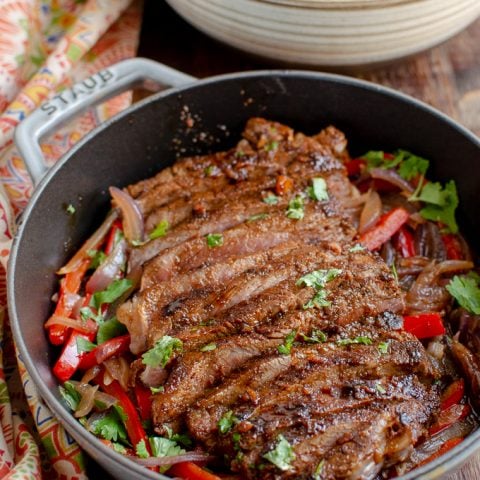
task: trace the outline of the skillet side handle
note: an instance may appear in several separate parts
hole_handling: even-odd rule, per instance
[[[164,65],[144,58],[135,58],[120,62],[100,71],[56,95],[31,113],[15,130],[14,140],[17,148],[25,163],[30,176],[36,186],[48,169],[40,147],[40,141],[57,130],[61,126],[80,114],[88,108],[103,102],[133,87],[142,86],[148,90],[157,90],[160,85],[175,87],[195,82],[195,78]]]

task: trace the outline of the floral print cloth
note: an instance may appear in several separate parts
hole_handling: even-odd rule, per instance
[[[20,358],[16,357],[7,317],[5,273],[16,219],[27,203],[33,188],[23,163],[12,142],[14,128],[34,109],[61,89],[115,62],[134,56],[136,52],[141,19],[141,0],[0,0],[0,478],[9,480],[51,478],[72,479],[86,479],[85,462],[80,448],[58,423],[37,393]],[[131,100],[128,92],[88,112],[72,125],[63,129],[41,145],[47,164],[52,164],[77,141],[97,124],[128,106]]]

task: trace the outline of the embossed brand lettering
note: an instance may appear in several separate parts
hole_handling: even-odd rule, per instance
[[[90,94],[104,86],[107,83],[114,77],[113,73],[109,70],[103,70],[85,79],[81,82],[53,97],[50,101],[43,104],[40,108],[43,111],[49,116],[55,113],[63,105],[67,105],[73,101],[83,96]]]

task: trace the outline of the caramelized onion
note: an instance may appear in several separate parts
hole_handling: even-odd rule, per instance
[[[123,223],[124,234],[129,242],[139,242],[143,241],[144,235],[144,226],[143,217],[137,204],[133,198],[125,192],[115,187],[110,187],[109,191],[114,201],[121,211]]]
[[[92,380],[100,373],[101,369],[99,365],[95,365],[95,366],[87,370],[82,377],[80,381],[80,383],[88,383]]]
[[[85,322],[77,320],[63,316],[56,315],[52,315],[45,324],[44,327],[48,328],[54,325],[62,325],[62,326],[74,328],[74,329],[84,333],[92,333],[96,331],[97,327],[94,321],[88,320]]]
[[[111,378],[118,381],[124,390],[128,389],[129,370],[129,366],[127,362],[122,356],[118,358],[111,358],[102,362],[107,372]]]
[[[118,218],[118,211],[112,210],[100,227],[95,231],[91,237],[87,239],[82,246],[77,252],[57,273],[63,275],[75,271],[83,260],[89,257],[88,252],[91,250],[97,250],[104,239],[114,221]]]
[[[361,234],[373,227],[376,224],[382,213],[382,202],[379,195],[375,190],[371,190],[366,201],[363,209],[360,216],[360,220],[358,230],[360,234]]]
[[[100,386],[94,386],[87,384],[77,384],[76,389],[81,395],[81,399],[76,410],[74,415],[77,419],[86,415],[91,411],[94,406],[94,402],[95,394]]]
[[[372,178],[383,180],[388,182],[397,187],[402,191],[412,194],[415,191],[411,184],[400,176],[396,171],[390,169],[374,168],[370,170],[370,174]]]
[[[148,467],[160,466],[169,465],[173,465],[178,463],[189,462],[208,462],[214,460],[216,457],[203,452],[189,452],[182,454],[173,456],[155,457],[144,458],[134,457],[128,457],[132,460],[141,465]]]
[[[122,238],[105,260],[95,271],[88,281],[85,288],[88,293],[94,293],[106,289],[119,274],[122,270],[126,262],[126,256],[127,246],[126,242]]]

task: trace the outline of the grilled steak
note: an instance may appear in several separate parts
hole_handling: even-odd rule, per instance
[[[164,388],[153,397],[152,416],[156,431],[161,434],[187,429],[194,440],[224,461],[226,467],[248,479],[374,478],[382,469],[407,460],[416,442],[424,433],[440,402],[434,384],[438,374],[420,341],[402,330],[403,295],[383,259],[355,245],[356,230],[346,212],[354,193],[342,162],[348,155],[344,135],[332,126],[310,138],[281,124],[251,118],[238,145],[227,152],[183,159],[154,177],[127,188],[141,209],[149,233],[161,221],[168,221],[168,233],[133,250],[129,260],[129,271],[140,275],[139,291],[116,311],[131,334],[131,351],[138,355],[173,337],[182,343],[162,365],[146,366],[140,358],[132,364],[131,382]]]

